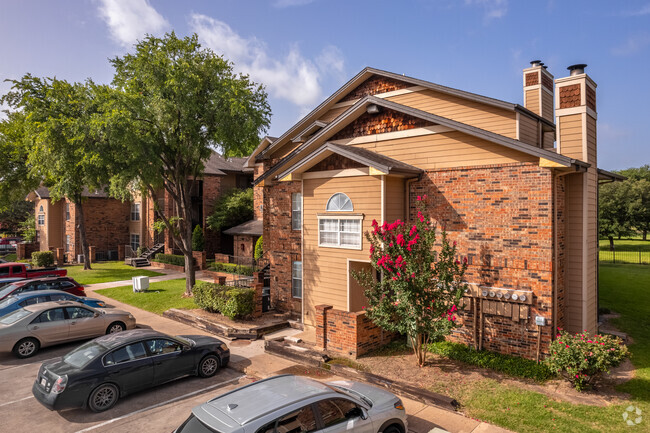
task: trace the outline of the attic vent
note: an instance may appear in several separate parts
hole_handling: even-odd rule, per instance
[[[227,407],[228,411],[232,411],[233,410],[237,407],[239,406],[236,404],[228,404]]]

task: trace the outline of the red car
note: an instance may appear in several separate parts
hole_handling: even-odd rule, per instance
[[[54,267],[49,267],[32,269],[27,267],[24,263],[12,262],[7,263],[0,263],[0,278],[22,278],[29,279],[49,277],[66,276],[68,270]]]
[[[9,296],[31,291],[42,290],[61,290],[72,294],[76,296],[85,297],[86,295],[83,287],[73,279],[69,277],[52,277],[50,278],[40,278],[14,282],[0,289],[0,300],[1,300]]]

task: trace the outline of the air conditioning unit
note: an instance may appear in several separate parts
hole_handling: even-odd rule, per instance
[[[146,292],[149,287],[149,277],[145,276],[137,276],[132,278],[133,291],[134,293],[141,292]]]
[[[84,261],[84,256],[83,254],[79,254],[78,256],[77,254],[77,262],[79,263],[83,263]]]

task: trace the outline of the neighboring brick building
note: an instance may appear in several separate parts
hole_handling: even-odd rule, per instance
[[[278,139],[264,139],[246,163],[255,170],[256,206],[263,199],[264,251],[271,263],[271,300],[275,308],[293,312],[309,327],[314,327],[321,341],[338,352],[356,355],[369,349],[368,338],[379,344],[384,336],[371,331],[361,312],[366,302],[363,291],[349,274],[351,270],[369,267],[367,242],[363,236],[374,218],[380,222],[414,218],[416,197],[426,195],[427,211],[458,245],[460,254],[468,259],[466,278],[470,285],[460,316],[461,327],[450,338],[492,350],[535,358],[538,337],[541,331],[541,354],[545,354],[556,328],[597,331],[597,179],[616,176],[596,169],[596,84],[583,72],[584,64],[572,68],[571,76],[556,80],[539,61],[524,70],[524,106],[518,105],[367,67]],[[326,331],[352,327],[346,333]],[[544,319],[545,325],[538,327],[535,319]]]

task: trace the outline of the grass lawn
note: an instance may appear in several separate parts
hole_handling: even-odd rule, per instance
[[[615,250],[620,251],[650,251],[650,240],[645,241],[644,242],[641,237],[638,238],[628,238],[619,240],[615,238],[614,241]],[[599,239],[599,247],[600,251],[610,251],[609,239]]]
[[[134,293],[131,286],[126,286],[97,290],[97,293],[153,313],[160,314],[171,308],[186,309],[193,309],[197,307],[192,298],[183,298],[181,297],[185,290],[185,278],[182,279],[170,280],[150,284],[148,291],[143,293]]]
[[[5,261],[10,262],[14,262],[17,260],[17,256],[15,253],[12,253],[8,254],[3,257],[2,257]]]
[[[163,274],[147,270],[138,269],[125,265],[121,262],[98,262],[91,265],[92,269],[87,271],[83,271],[83,265],[67,266],[67,275],[73,278],[78,282],[83,285],[108,282],[115,281],[128,280],[135,276],[158,276]]]
[[[518,432],[532,432],[547,431],[572,433],[577,432],[625,432],[633,431],[624,423],[622,414],[630,404],[642,410],[644,416],[642,424],[634,427],[635,431],[650,431],[650,365],[650,267],[641,265],[600,264],[600,305],[622,314],[614,324],[633,338],[634,344],[630,346],[632,361],[636,368],[635,378],[620,386],[617,390],[631,394],[631,399],[629,403],[604,407],[587,406],[555,401],[541,394],[502,384],[490,379],[485,379],[462,392],[461,401],[467,414],[475,418],[479,418]]]

